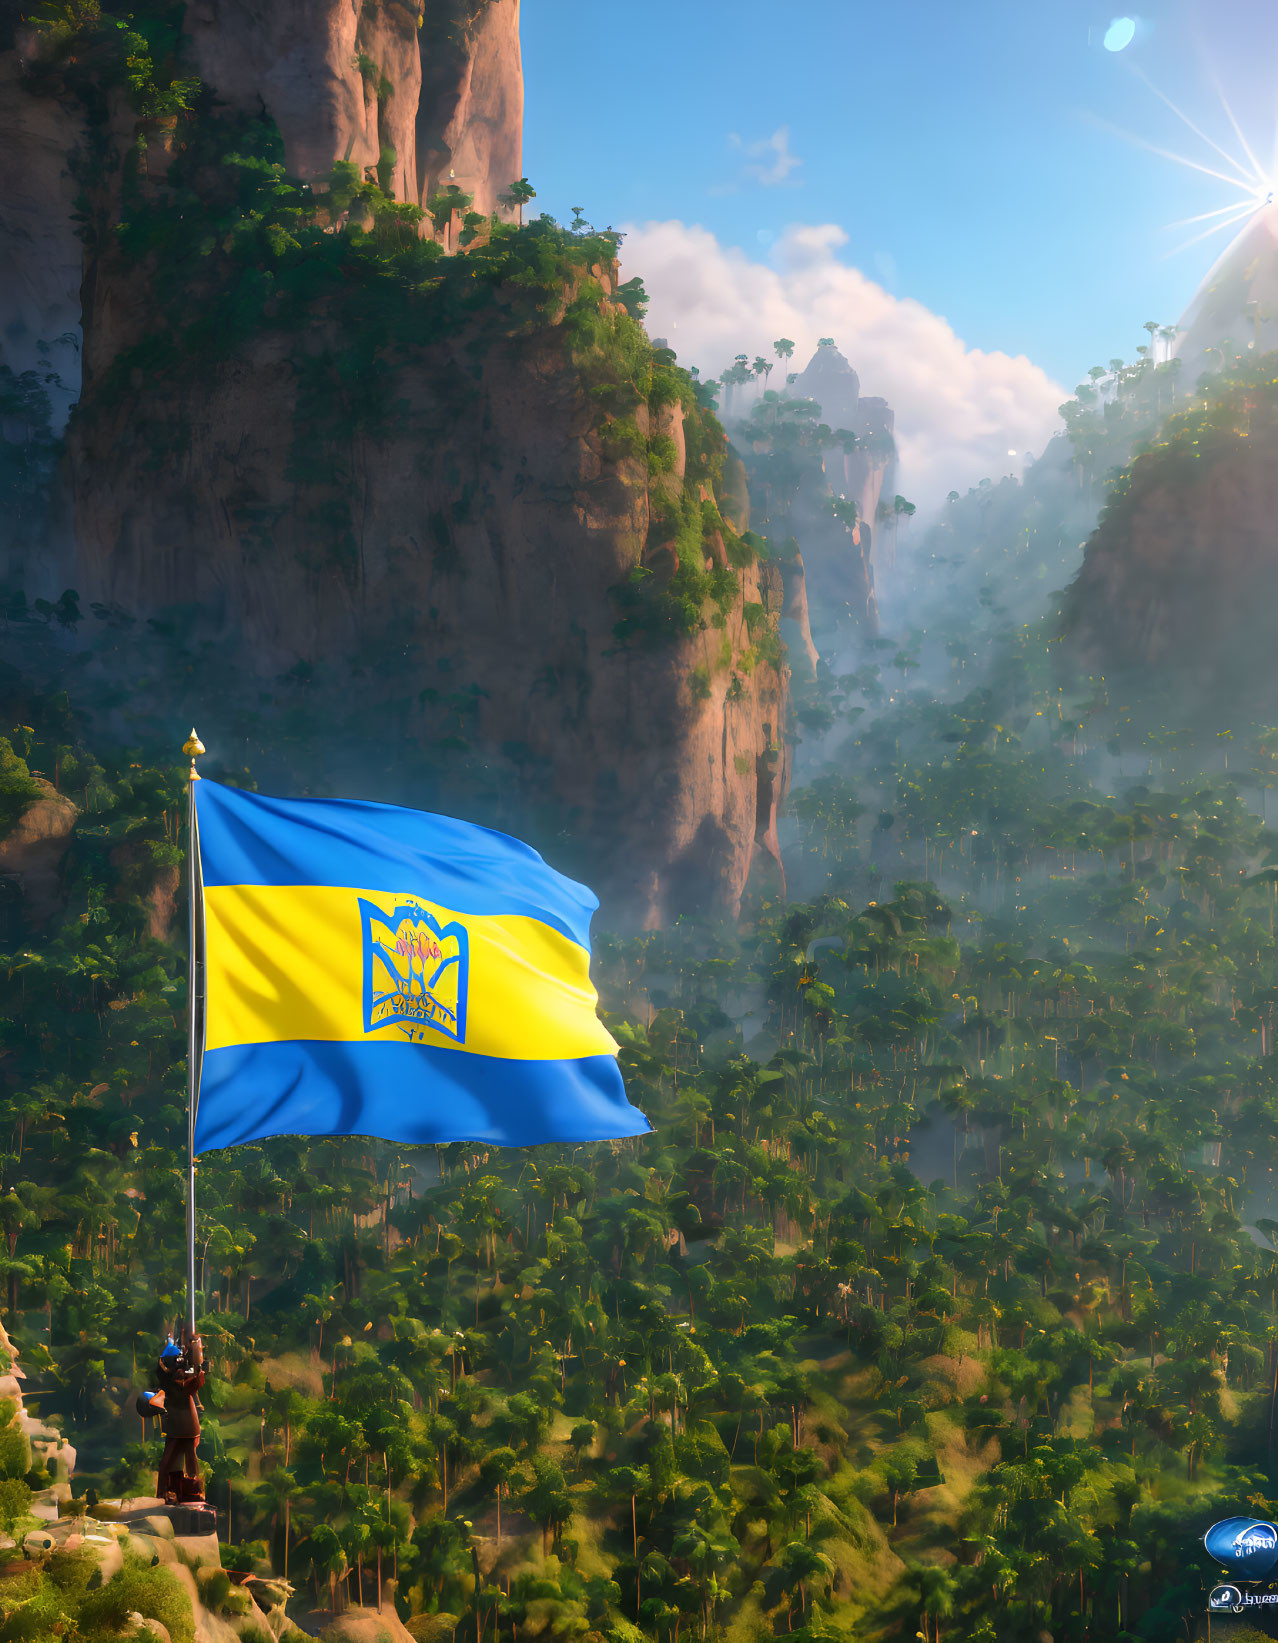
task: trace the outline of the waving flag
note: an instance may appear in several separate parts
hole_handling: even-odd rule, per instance
[[[586,1141],[646,1134],[648,1121],[626,1098],[612,1037],[598,1020],[589,970],[589,922],[598,901],[590,891],[553,870],[529,847],[503,834],[435,815],[362,801],[271,798],[200,780],[194,794],[203,919],[204,1035],[194,1142],[196,1153],[280,1134],[371,1135],[412,1143],[464,1140],[504,1145]]]

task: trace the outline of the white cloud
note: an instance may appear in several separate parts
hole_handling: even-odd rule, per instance
[[[737,192],[745,181],[761,187],[795,186],[790,180],[790,173],[802,165],[802,159],[791,151],[789,126],[780,126],[769,137],[747,143],[737,132],[730,133],[728,140],[731,147],[742,153],[745,158],[739,177],[733,182],[709,189],[710,193],[718,195]]]
[[[706,228],[677,221],[658,221],[630,227],[622,250],[627,275],[640,274],[650,295],[649,331],[666,337],[685,365],[698,365],[706,376],[717,376],[738,353],[772,355],[772,341],[785,335],[796,342],[791,369],[805,366],[821,336],[831,336],[859,374],[863,394],[885,397],[895,412],[901,489],[924,510],[936,506],[952,488],[961,492],[985,477],[997,479],[1019,467],[1006,456],[1009,449],[1039,454],[1059,424],[1057,409],[1066,392],[1027,358],[968,348],[945,319],[914,300],[895,297],[837,256],[848,235],[834,224],[793,226],[777,239],[765,263],[722,245]]]

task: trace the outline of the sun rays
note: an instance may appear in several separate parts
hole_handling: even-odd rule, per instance
[[[1234,154],[1210,136],[1134,63],[1130,71],[1167,107],[1196,139],[1230,170],[1152,143],[1136,134],[1111,125],[1107,128],[1123,139],[1167,161],[1213,179],[1240,195],[1222,206],[1169,223],[1168,229],[1183,229],[1205,225],[1166,254],[1173,256],[1223,231],[1239,226],[1274,198],[1274,175],[1278,173],[1278,129],[1275,134],[1274,160],[1267,170],[1259,161],[1226,96],[1217,76],[1211,72],[1210,83],[1239,148]]]

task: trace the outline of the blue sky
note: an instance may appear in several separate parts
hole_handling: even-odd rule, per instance
[[[565,220],[576,203],[597,226],[677,217],[763,263],[791,224],[838,224],[849,237],[836,254],[893,292],[943,315],[969,347],[1026,355],[1068,388],[1094,363],[1134,355],[1144,320],[1174,321],[1228,235],[1176,252],[1200,227],[1167,227],[1237,197],[1221,182],[1163,160],[1106,129],[1114,126],[1225,172],[1229,168],[1160,101],[1150,81],[1225,149],[1240,150],[1211,83],[1217,75],[1261,161],[1272,160],[1278,87],[1278,0],[1152,0],[1138,10],[1077,0],[744,0],[649,0],[643,5],[577,0],[524,0],[522,29],[526,87],[525,170],[539,191],[538,206]],[[1133,44],[1117,55],[1101,45],[1109,21],[1125,12],[1138,20]]]

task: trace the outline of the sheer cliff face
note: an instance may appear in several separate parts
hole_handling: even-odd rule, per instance
[[[0,150],[9,158],[0,195],[0,365],[19,377],[33,371],[48,394],[53,429],[60,432],[79,390],[79,333],[82,248],[72,214],[76,186],[71,173],[71,154],[84,138],[83,122],[76,108],[62,100],[29,96],[23,88],[24,65],[20,50],[0,51]]]
[[[1082,569],[1066,593],[1064,630],[1067,650],[1080,665],[1116,678],[1144,673],[1162,681],[1181,680],[1203,707],[1239,709],[1249,718],[1271,722],[1278,689],[1272,634],[1273,611],[1278,600],[1278,403],[1263,385],[1230,391],[1218,406],[1187,413],[1169,425],[1167,444],[1137,459],[1086,548]]]
[[[494,210],[501,192],[522,174],[523,89],[519,29],[519,0],[464,0],[465,23],[427,33],[422,50],[422,94],[416,126],[417,164],[423,203],[435,189],[454,181],[465,192],[474,194],[474,209],[487,214]]]
[[[281,336],[264,336],[199,385],[171,379],[86,411],[75,423],[70,453],[79,534],[77,584],[83,597],[138,612],[198,606],[199,633],[222,668],[271,681],[300,669],[329,677],[348,668],[374,743],[388,697],[410,697],[407,737],[425,743],[452,731],[510,761],[510,784],[571,820],[603,885],[609,914],[654,924],[696,905],[735,908],[757,846],[776,854],[775,818],[788,771],[779,741],[785,715],[786,673],[752,653],[748,607],[781,613],[780,575],[747,565],[719,626],[652,644],[618,641],[615,589],[647,562],[669,576],[669,550],[654,546],[653,511],[683,468],[651,480],[647,459],[606,450],[580,376],[566,360],[561,326],[495,342],[475,370],[472,330],[411,353],[385,385],[395,400],[394,432],[377,438],[311,431],[298,393],[307,368]],[[156,471],[146,450],[163,429],[181,431],[182,456]],[[683,449],[683,412],[676,403],[660,414],[674,446]],[[309,441],[321,476],[296,477]],[[313,333],[306,344],[312,362],[334,338]],[[704,547],[710,566],[723,555],[713,536]]]
[[[474,197],[474,210],[487,214],[496,208],[498,194],[521,175],[523,95],[517,0],[269,0],[189,0],[185,26],[197,72],[227,106],[250,114],[264,110],[281,129],[290,170],[309,181],[325,177],[343,160],[373,176],[384,165],[395,198],[420,204],[451,180]]]
[[[842,652],[852,634],[877,632],[878,614],[873,562],[881,556],[878,515],[885,489],[890,489],[895,468],[894,415],[884,399],[861,396],[858,375],[836,346],[823,343],[790,388],[792,397],[813,400],[820,408],[821,422],[836,432],[845,430],[857,436],[853,450],[833,445],[823,451],[821,468],[801,489],[791,513],[803,548],[807,603],[817,650],[832,657]],[[856,504],[856,525],[847,528],[830,511],[835,498]]]

